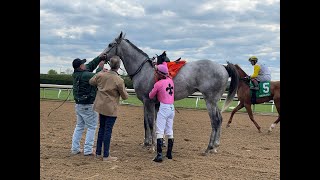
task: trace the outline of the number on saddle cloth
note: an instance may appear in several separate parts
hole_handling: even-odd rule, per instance
[[[263,81],[265,82],[260,82],[258,83],[259,89],[260,90],[253,90],[255,91],[250,90],[250,96],[252,96],[252,92],[256,92],[256,97],[258,98],[262,97],[269,96],[271,95],[270,86],[270,81]],[[253,87],[253,85],[251,81],[250,82],[250,87]]]

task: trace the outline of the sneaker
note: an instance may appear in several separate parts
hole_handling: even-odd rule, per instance
[[[93,153],[89,153],[91,154],[84,154],[84,156],[93,156],[94,158],[95,154]]]
[[[72,155],[76,155],[82,153],[82,152],[81,148],[79,151],[71,151],[71,153]]]
[[[95,156],[96,155],[94,147],[92,151],[92,152],[88,154],[84,154],[84,156]]]
[[[112,161],[116,161],[117,159],[117,157],[111,157],[110,155],[107,157],[103,157],[103,161],[109,162]]]

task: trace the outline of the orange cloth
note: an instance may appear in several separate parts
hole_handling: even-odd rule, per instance
[[[167,64],[169,72],[169,75],[172,79],[173,78],[177,75],[178,72],[181,68],[186,62],[185,60],[181,60],[176,62],[175,61],[171,62],[167,62]]]

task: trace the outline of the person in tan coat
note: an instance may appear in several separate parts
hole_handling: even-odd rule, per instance
[[[117,72],[120,67],[120,58],[117,56],[113,56],[110,60],[110,70],[105,72],[101,72],[92,77],[89,81],[90,85],[97,86],[97,91],[96,98],[94,102],[94,110],[99,113],[99,117],[100,125],[98,133],[96,153],[96,157],[101,158],[102,144],[104,145],[103,157],[103,161],[116,161],[118,157],[112,157],[109,155],[110,143],[112,132],[113,127],[115,123],[117,117],[117,113],[120,97],[124,100],[128,98],[128,94],[125,87],[124,81]]]

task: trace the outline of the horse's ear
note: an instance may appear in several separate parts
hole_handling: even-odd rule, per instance
[[[166,56],[166,51],[165,51],[160,55],[165,56]]]
[[[121,31],[120,35],[119,35],[118,39],[121,39],[122,37],[123,32]]]

